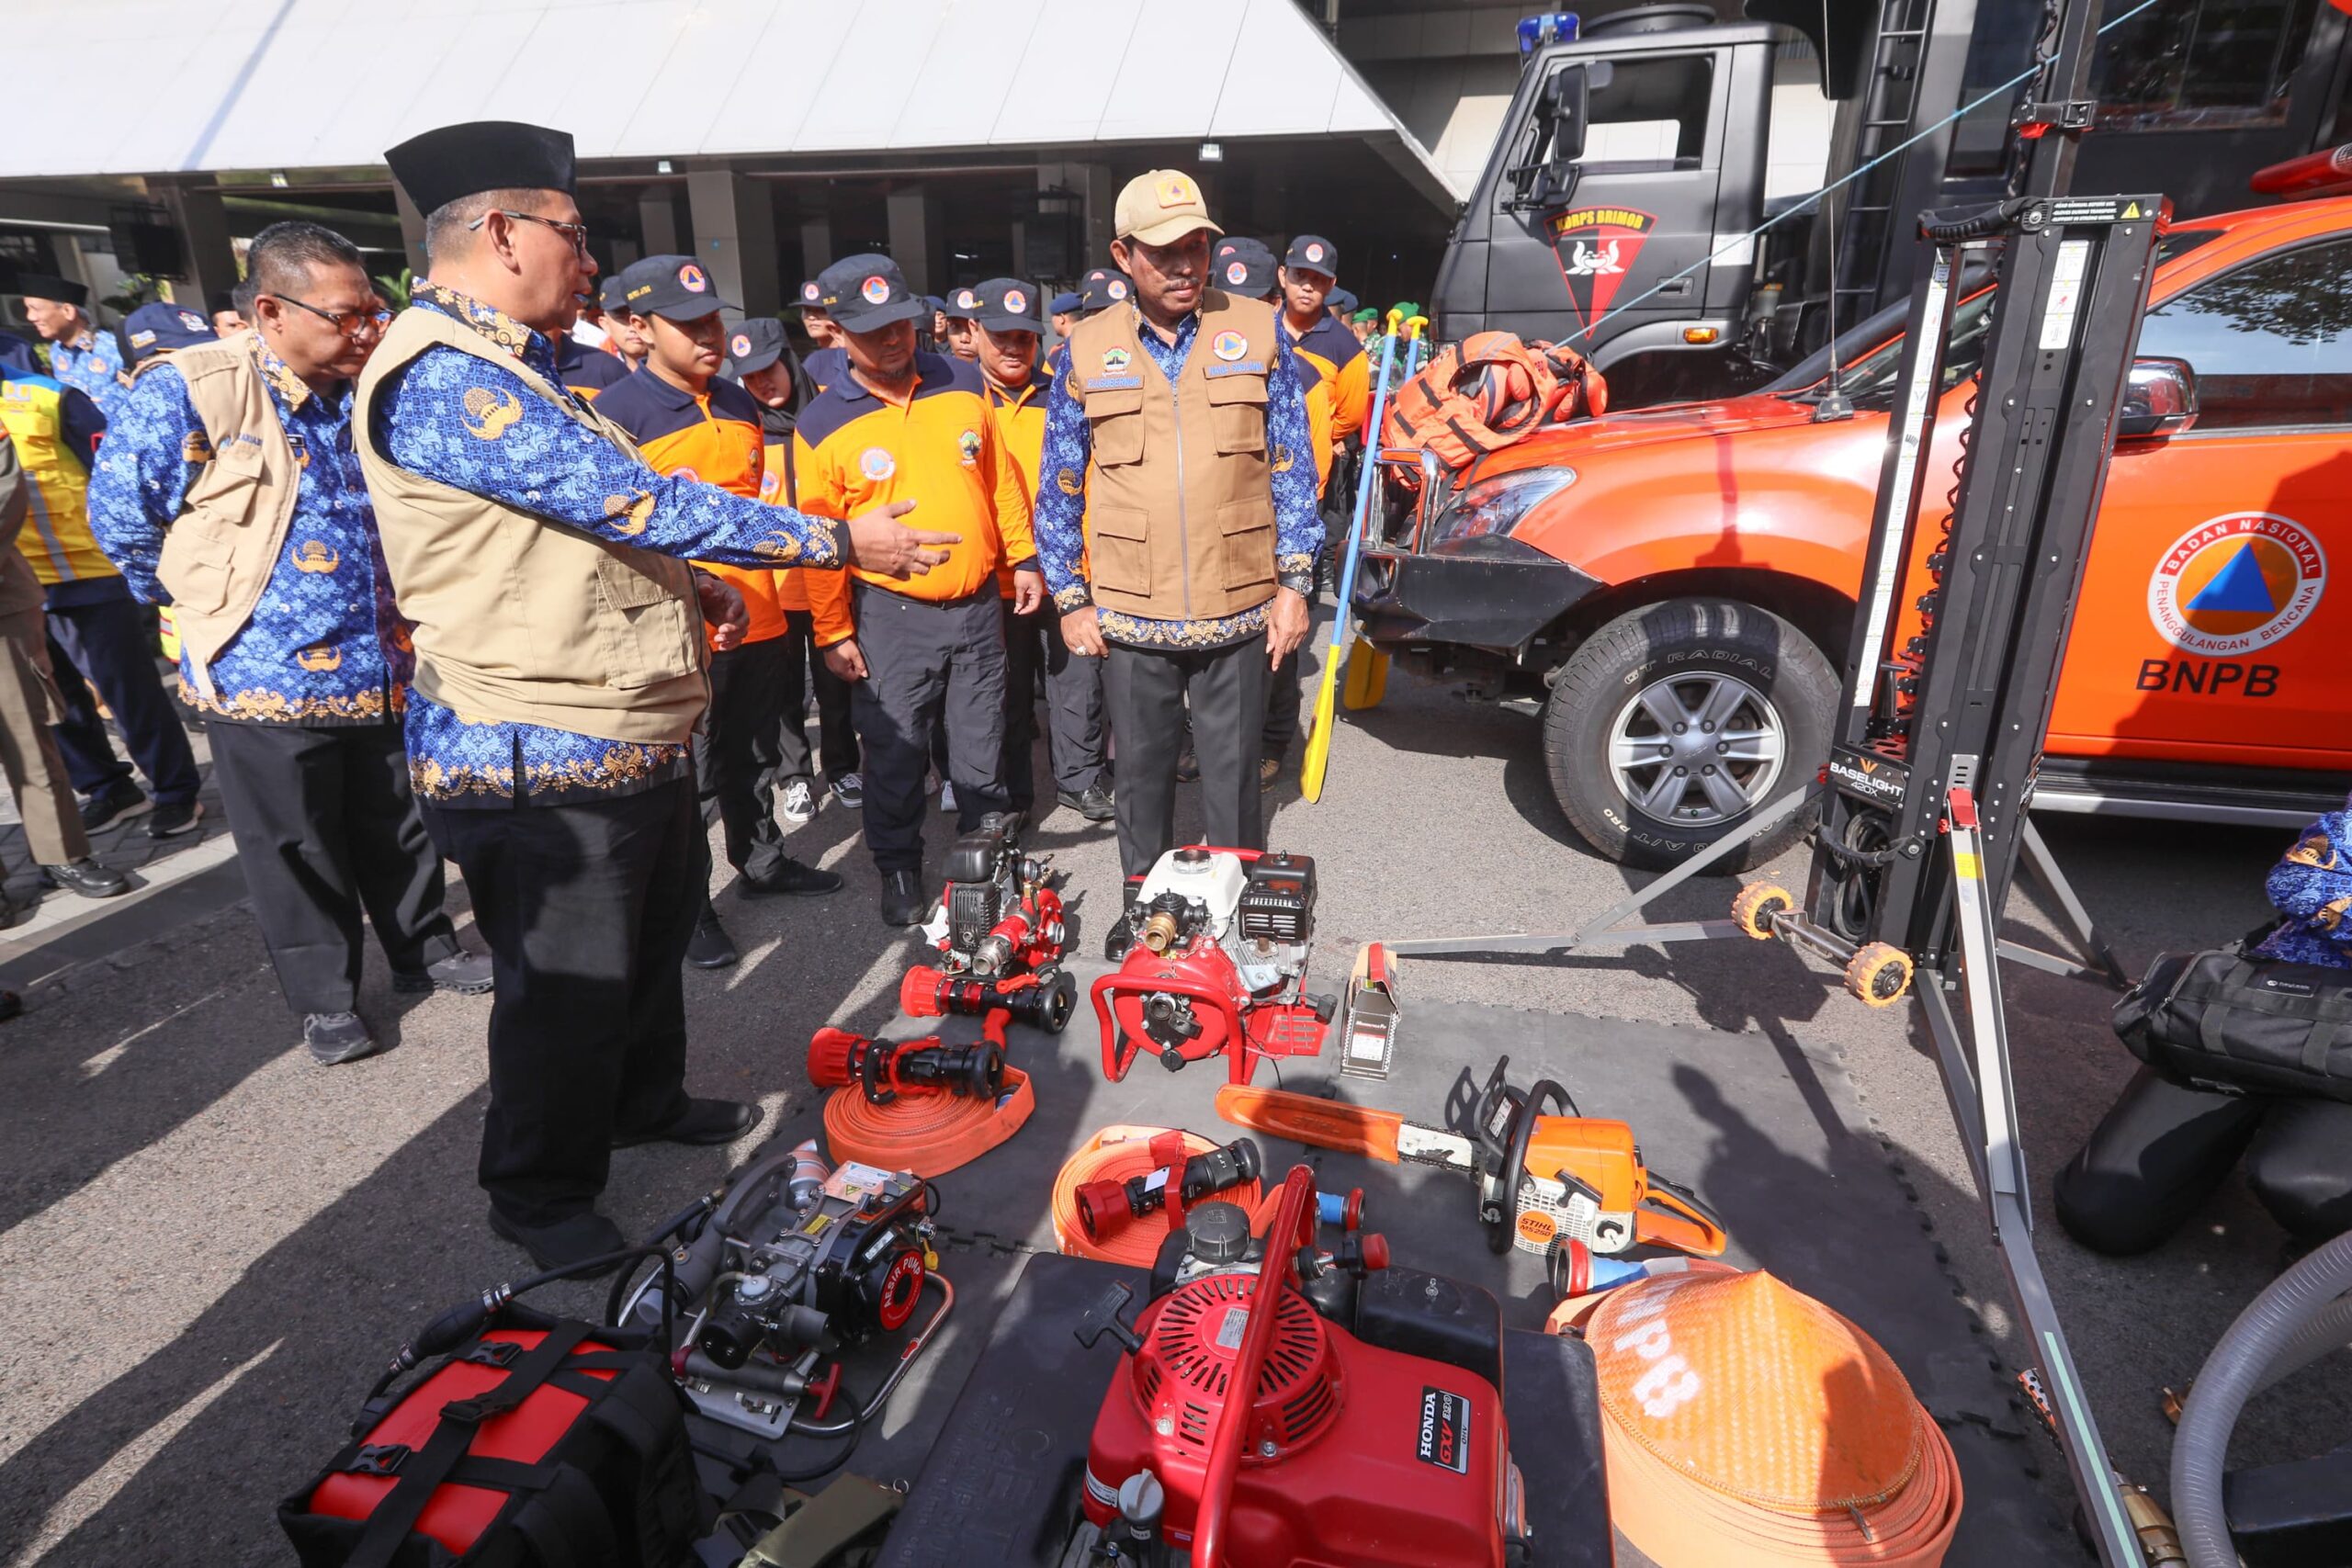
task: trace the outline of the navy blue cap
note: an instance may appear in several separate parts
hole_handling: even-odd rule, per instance
[[[1314,234],[1300,234],[1293,240],[1283,258],[1283,265],[1295,269],[1312,269],[1327,276],[1337,276],[1337,249],[1328,240]]]
[[[796,302],[799,309],[821,309],[821,286],[818,279],[812,278],[806,281],[800,286]]]
[[[944,312],[948,302],[939,295],[926,295],[922,297],[924,302],[935,313]]]
[[[926,299],[911,293],[899,268],[890,257],[877,254],[859,254],[831,264],[819,276],[820,294],[815,303],[829,312],[847,332],[865,333],[903,321],[918,321],[931,312]]]
[[[1217,287],[1242,298],[1261,299],[1277,286],[1276,261],[1271,251],[1261,243],[1245,239],[1225,250],[1222,257],[1212,265],[1211,282]]]
[[[1081,282],[1081,310],[1089,314],[1128,301],[1132,297],[1132,283],[1125,274],[1111,268],[1097,268],[1088,271]]]
[[[622,308],[636,314],[662,316],[674,321],[698,321],[723,308],[733,308],[717,295],[715,286],[702,266],[691,257],[682,254],[655,254],[641,259],[621,271]]]
[[[1049,313],[1057,315],[1076,312],[1081,308],[1083,300],[1078,292],[1065,290],[1055,295],[1049,305]]]
[[[786,336],[782,323],[772,317],[753,317],[738,323],[728,338],[729,367],[739,376],[755,373],[771,366],[781,356],[786,346]]]
[[[615,274],[599,285],[598,300],[600,309],[606,313],[620,313],[628,310],[623,274]]]
[[[217,340],[218,335],[209,319],[189,306],[153,302],[139,307],[125,320],[123,332],[136,365],[160,352],[181,349]]]
[[[1046,327],[1037,309],[1040,296],[1032,285],[1021,279],[1000,277],[987,280],[971,290],[958,291],[959,301],[962,295],[969,292],[975,302],[970,315],[982,328],[993,332],[1025,331],[1043,335]]]
[[[1358,308],[1358,298],[1350,290],[1335,287],[1327,293],[1325,303],[1328,309],[1337,310],[1343,315],[1351,315]]]
[[[971,320],[977,315],[980,303],[980,297],[976,286],[965,286],[951,290],[944,299],[941,308],[949,319]]]

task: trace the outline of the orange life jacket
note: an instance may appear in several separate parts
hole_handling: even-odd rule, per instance
[[[1528,344],[1509,332],[1486,332],[1439,350],[1426,367],[1391,393],[1382,432],[1383,446],[1413,447],[1434,452],[1450,470],[1464,468],[1481,455],[1509,446],[1546,423],[1606,412],[1606,381],[1573,349],[1542,343]]]

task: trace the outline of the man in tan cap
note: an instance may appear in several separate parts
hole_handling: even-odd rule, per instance
[[[1205,840],[1223,846],[1262,848],[1263,817],[1257,779],[1269,672],[1306,639],[1314,562],[1324,542],[1308,419],[1296,365],[1266,302],[1230,295],[1209,282],[1213,223],[1196,181],[1178,170],[1153,170],[1127,183],[1117,201],[1112,257],[1132,281],[1130,299],[1080,323],[1051,389],[1035,515],[1040,555],[1071,652],[1105,658],[1106,713],[1120,750],[1116,819],[1129,896],[1174,840],[1174,786],[1188,697],[1201,773]],[[1123,950],[1132,924],[1124,915],[1105,946]]]

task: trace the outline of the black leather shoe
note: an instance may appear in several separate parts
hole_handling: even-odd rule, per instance
[[[911,927],[922,924],[933,903],[924,889],[918,873],[910,869],[884,874],[880,909],[882,923],[894,927]]]
[[[763,878],[741,877],[739,889],[745,897],[759,897],[790,896],[809,897],[827,895],[840,890],[844,885],[843,878],[836,873],[810,866],[786,857],[775,874]]]
[[[92,899],[105,899],[119,896],[130,891],[130,884],[122,874],[106,868],[88,856],[66,864],[42,865],[40,869],[43,882],[48,886],[63,889]]]
[[[1175,777],[1179,783],[1197,782],[1201,775],[1196,752],[1193,748],[1188,745],[1180,755],[1175,768]]]
[[[697,968],[715,969],[730,966],[739,962],[740,954],[724,928],[715,919],[698,921],[688,946],[685,962]]]
[[[495,1234],[524,1247],[541,1269],[563,1269],[628,1248],[628,1243],[616,1224],[592,1210],[546,1225],[527,1225],[508,1218],[492,1208],[489,1224]],[[607,1274],[620,1266],[622,1259],[617,1259],[580,1277],[591,1278]]]
[[[396,992],[417,993],[444,990],[464,995],[479,995],[492,991],[494,986],[492,961],[486,955],[462,952],[432,964],[423,970],[393,972],[392,987]]]
[[[304,1020],[304,1040],[314,1061],[322,1066],[334,1066],[359,1060],[376,1054],[379,1047],[362,1019],[354,1012],[345,1011],[324,1014],[307,1014]]]
[[[610,1142],[613,1148],[622,1149],[656,1142],[667,1142],[691,1145],[716,1145],[730,1143],[751,1133],[760,1122],[763,1113],[756,1104],[719,1099],[692,1098],[682,1114],[662,1127],[636,1133],[616,1132]]]
[[[1115,797],[1098,784],[1079,794],[1062,790],[1057,795],[1059,804],[1077,812],[1088,821],[1102,822],[1115,819]]]

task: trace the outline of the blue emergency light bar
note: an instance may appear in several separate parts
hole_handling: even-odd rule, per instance
[[[1523,55],[1528,55],[1547,45],[1575,41],[1579,37],[1580,24],[1578,14],[1567,12],[1554,12],[1525,17],[1517,24],[1518,51]]]

